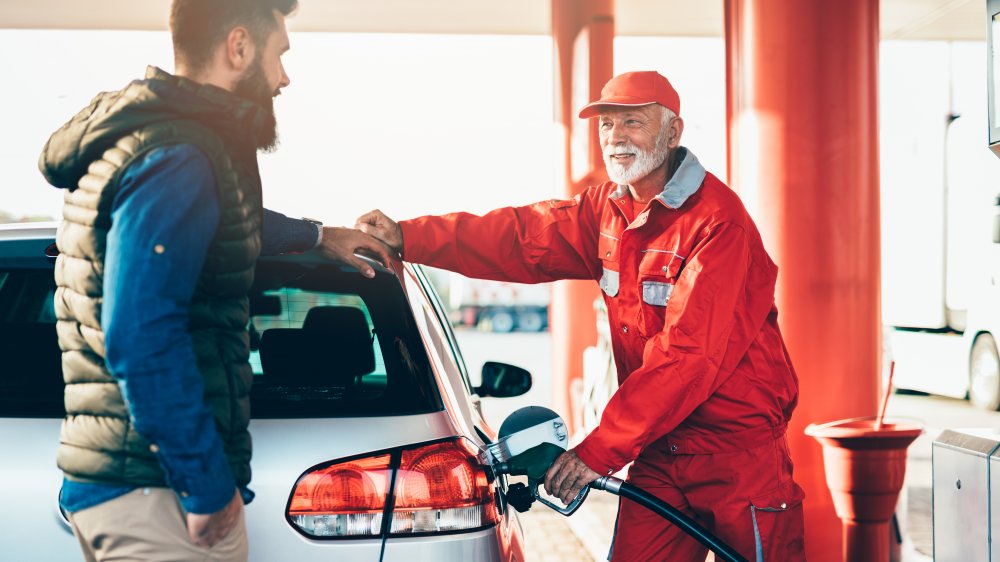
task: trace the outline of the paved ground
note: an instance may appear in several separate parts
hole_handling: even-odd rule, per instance
[[[931,444],[943,429],[970,427],[1000,427],[1000,414],[975,411],[965,401],[935,397],[894,394],[890,399],[887,415],[916,419],[924,423],[925,433],[909,449],[906,483],[898,514],[904,537],[903,562],[930,562],[932,551],[931,501]],[[596,491],[573,517],[566,518],[537,504],[521,518],[528,550],[526,562],[595,561],[605,560],[611,540],[617,504],[615,497]],[[549,405],[552,391],[549,376],[551,365],[551,340],[548,334],[521,334],[499,335],[470,331],[459,331],[458,338],[470,370],[477,373],[485,360],[504,360],[529,369],[534,375],[535,385],[526,396],[512,399],[489,399],[484,402],[484,412],[491,423],[497,428],[509,412],[524,405]]]
[[[567,518],[549,509],[533,507],[530,511],[522,515],[521,520],[528,552],[526,562],[546,562],[589,561],[593,557],[569,525]],[[574,519],[580,514],[574,514]]]

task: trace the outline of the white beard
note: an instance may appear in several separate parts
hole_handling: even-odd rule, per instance
[[[655,148],[651,151],[644,151],[629,142],[615,145],[609,145],[604,148],[604,158],[609,178],[619,185],[628,185],[647,176],[654,170],[664,164],[669,153],[669,147],[665,141],[666,133],[665,127],[658,136]],[[615,161],[611,156],[615,154],[629,154],[635,154],[635,161],[630,165],[626,166]]]

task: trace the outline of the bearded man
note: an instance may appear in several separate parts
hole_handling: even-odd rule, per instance
[[[757,228],[735,193],[704,169],[692,152],[679,144],[683,130],[679,95],[667,79],[655,72],[630,72],[610,79],[600,99],[582,108],[580,118],[597,118],[607,171],[612,181],[586,189],[574,198],[495,210],[481,217],[463,213],[422,217],[396,223],[377,209],[359,218],[356,226],[386,242],[406,259],[480,278],[526,283],[592,278],[603,289],[620,386],[606,407],[598,427],[558,459],[546,475],[545,488],[568,504],[585,485],[632,462],[627,480],[683,511],[751,560],[805,561],[801,488],[794,481],[785,431],[798,397],[798,382],[778,327],[774,293],[777,269],[764,249]],[[625,499],[620,505],[611,561],[703,561],[708,551],[700,543],[639,505]]]
[[[249,392],[252,385],[247,328],[249,292],[258,255],[317,249],[324,255],[350,263],[371,278],[372,267],[353,255],[359,248],[389,258],[383,243],[355,230],[328,228],[263,210],[256,151],[274,149],[277,137],[272,99],[290,82],[280,59],[290,46],[284,18],[296,8],[297,0],[173,0],[170,20],[177,74],[155,68],[120,91],[102,94],[52,136],[41,155],[40,168],[51,185],[66,189],[63,219],[57,235],[56,292],[57,329],[63,354],[66,410],[57,461],[66,478],[59,498],[87,560],[246,561],[249,555],[242,505],[250,500]]]

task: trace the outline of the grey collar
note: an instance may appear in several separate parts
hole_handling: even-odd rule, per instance
[[[685,147],[679,147],[679,157],[682,162],[665,186],[663,190],[656,198],[668,207],[674,209],[681,207],[691,195],[698,191],[706,176],[707,172],[694,154]],[[618,189],[609,197],[615,199],[623,197],[628,193],[628,185],[619,185]]]

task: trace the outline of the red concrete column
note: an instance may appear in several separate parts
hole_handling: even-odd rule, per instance
[[[577,118],[578,109],[590,101],[599,98],[600,90],[613,73],[613,0],[552,0],[552,26],[555,66],[555,119],[562,133],[565,195],[570,198],[591,184],[607,181],[594,120],[584,121]],[[550,316],[550,323],[553,342],[553,408],[567,419],[573,430],[578,429],[578,417],[581,410],[575,394],[582,385],[584,347],[596,344],[596,317],[593,304],[598,295],[596,283],[580,281],[565,281],[555,284]]]
[[[806,490],[806,538],[810,562],[840,560],[841,528],[825,485],[820,445],[802,433],[808,423],[875,414],[880,362],[880,264],[877,115],[878,0],[725,0],[728,100],[729,179],[754,216],[779,270],[777,299],[780,323],[800,380],[800,399],[789,430],[796,477]]]

